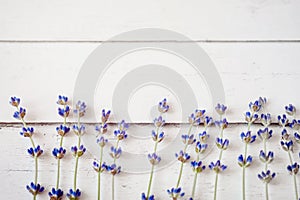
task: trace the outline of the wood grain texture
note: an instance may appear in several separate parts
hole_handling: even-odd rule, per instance
[[[43,40],[84,41],[89,41],[93,40],[100,41],[106,40],[117,34],[135,29],[150,27],[168,29],[179,32],[189,37],[193,40],[299,40],[300,31],[299,28],[300,23],[298,11],[300,7],[299,1],[295,0],[234,0],[226,1],[214,0],[210,1],[198,0],[192,0],[185,4],[178,0],[156,1],[141,2],[137,0],[123,1],[96,1],[96,0],[80,2],[67,0],[63,1],[23,1],[14,0],[10,1],[2,1],[0,11],[0,21],[1,27],[0,40],[32,40],[36,41]]]
[[[33,177],[33,160],[27,155],[26,150],[30,145],[29,141],[23,138],[18,133],[20,128],[17,124],[12,126],[2,126],[0,132],[1,138],[6,138],[0,142],[2,149],[2,158],[3,162],[0,163],[0,178],[5,181],[0,190],[7,199],[30,198],[30,194],[25,191],[25,185],[29,183]],[[158,199],[169,199],[165,190],[175,185],[178,174],[179,163],[175,158],[174,153],[178,151],[183,145],[177,136],[186,131],[187,126],[167,125],[164,130],[167,136],[158,148],[163,160],[172,158],[169,164],[162,162],[159,170],[155,172],[153,191]],[[220,175],[219,184],[219,199],[239,198],[241,195],[241,169],[237,163],[237,156],[245,150],[239,136],[240,132],[246,130],[246,125],[232,125],[225,131],[224,136],[230,140],[230,146],[224,153],[223,162],[228,165],[228,169]],[[280,128],[276,126],[271,126],[275,133],[267,145],[268,149],[274,151],[275,155],[275,160],[268,166],[277,174],[270,186],[270,198],[275,199],[280,199],[284,198],[293,199],[293,191],[292,178],[288,173],[285,166],[289,163],[287,153],[282,150],[279,143],[280,137]],[[51,153],[53,147],[58,145],[58,139],[55,132],[56,125],[52,125],[44,126],[36,125],[36,134],[33,139],[46,151],[40,160],[39,181],[49,190],[54,186],[56,174],[56,162]],[[124,153],[122,160],[118,161],[122,166],[128,166],[127,171],[136,167],[127,156],[131,153],[135,153],[135,155],[145,157],[145,162],[136,164],[142,168],[150,167],[147,161],[146,156],[153,147],[153,143],[150,137],[150,130],[154,127],[151,125],[132,125],[128,131],[129,138],[121,143]],[[92,151],[96,147],[95,140],[96,135],[93,126],[89,125],[83,141],[89,151],[79,160],[79,175],[78,186],[83,192],[83,199],[96,199],[96,187],[97,177],[92,168],[92,163],[94,158],[98,158],[98,154]],[[141,192],[146,191],[149,175],[147,171],[134,171],[122,173],[116,177],[117,199],[139,199]],[[256,175],[264,168],[258,157],[259,151],[263,146],[262,141],[258,140],[249,146],[249,153],[253,156],[254,160],[253,165],[247,169],[246,193],[248,199],[264,199],[264,187]],[[64,145],[68,150],[67,155],[62,162],[62,187],[65,191],[72,186],[74,164],[74,160],[69,150],[71,145],[77,142],[74,134],[70,133],[65,139]],[[213,199],[213,193],[214,173],[208,169],[199,175],[197,187],[196,199]],[[213,127],[208,130],[211,136],[209,140],[209,147],[207,153],[201,158],[206,165],[218,158],[218,149],[214,146],[214,141],[218,131]],[[185,200],[191,194],[193,175],[190,165],[186,163],[181,186],[186,193]],[[110,175],[105,173],[102,180],[103,199],[110,199]],[[300,148],[296,143],[293,156],[295,161],[299,161],[298,153]],[[253,134],[262,126],[252,126]],[[188,149],[194,159],[195,156],[194,151],[192,147]],[[47,194],[45,193],[38,198],[41,199],[47,199]],[[194,130],[195,134],[202,130],[201,126],[200,128]],[[105,147],[105,154],[107,154],[108,147]],[[112,126],[109,131],[110,132],[116,127]],[[108,146],[115,141],[110,140]],[[165,150],[172,146],[168,151]],[[140,134],[141,137],[136,137]]]
[[[243,112],[247,110],[249,101],[253,101],[260,96],[266,96],[269,100],[267,111],[275,116],[284,112],[284,106],[289,103],[293,103],[297,108],[300,94],[296,92],[300,74],[299,61],[300,43],[244,43],[240,44],[232,43],[202,43],[198,44],[203,48],[214,63],[223,83],[225,95],[225,103],[231,109],[227,116],[230,122],[243,122]],[[12,114],[14,110],[8,104],[9,96],[16,95],[22,98],[22,105],[27,107],[29,114],[27,120],[35,122],[55,122],[60,120],[56,112],[57,108],[55,103],[58,94],[65,94],[72,98],[77,76],[82,65],[92,51],[96,48],[99,44],[64,44],[58,43],[54,44],[34,43],[1,43],[0,52],[2,56],[0,60],[2,93],[0,100],[1,104],[0,121],[5,122],[13,122]],[[200,74],[196,72],[179,58],[160,51],[139,51],[121,58],[111,66],[104,76],[100,78],[97,89],[94,93],[95,105],[88,105],[90,117],[86,117],[86,121],[95,122],[90,115],[95,113],[98,117],[98,110],[102,108],[112,108],[111,102],[115,88],[120,79],[134,67],[138,67],[146,64],[157,63],[167,66],[178,71],[184,80],[188,81],[196,96],[199,108],[206,108],[210,116],[214,113],[208,90]],[[144,87],[136,92],[128,103],[128,109],[133,122],[151,122],[153,117],[149,114],[153,106],[164,97],[168,98],[172,107],[172,111],[168,116],[169,122],[186,122],[186,116],[182,118],[181,113],[184,108],[173,93],[162,87]],[[118,115],[113,121],[118,120],[124,116]],[[82,96],[81,101],[87,98]],[[135,109],[137,105],[140,109]]]

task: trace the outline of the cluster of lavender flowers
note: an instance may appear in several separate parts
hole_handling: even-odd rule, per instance
[[[176,186],[172,188],[167,190],[169,197],[174,200],[184,196],[185,194],[180,186],[182,175],[184,164],[188,162],[189,161],[191,157],[189,153],[187,151],[189,146],[193,145],[196,141],[194,134],[192,134],[192,128],[200,125],[200,124],[206,120],[205,113],[207,111],[198,109],[196,111],[189,116],[188,120],[190,125],[187,134],[183,134],[181,137],[184,145],[183,149],[179,151],[180,152],[175,154],[175,155],[178,161],[180,161],[180,168],[177,181]],[[198,161],[196,162],[198,163],[192,162],[192,166],[196,169],[198,168],[200,173],[205,167],[202,166],[202,162]],[[206,145],[202,144],[204,145],[199,148],[206,148]]]
[[[282,127],[281,138],[280,144],[281,144],[282,149],[288,153],[288,155],[290,163],[287,167],[288,172],[293,176],[294,187],[295,197],[296,200],[300,200],[299,199],[297,184],[297,180],[296,175],[298,174],[299,170],[299,165],[298,163],[293,161],[293,151],[294,141],[298,143],[300,143],[300,137],[299,133],[300,121],[296,119],[296,107],[291,104],[290,104],[286,106],[285,107],[286,114],[280,115],[278,117],[278,122],[281,127]],[[295,131],[293,136],[290,135],[289,131]],[[287,119],[289,118],[285,115],[287,114],[293,119]],[[286,127],[290,126],[290,130]]]
[[[26,112],[26,108],[20,107],[20,98],[15,97],[11,97],[9,102],[12,106],[16,108],[16,110],[13,115],[14,118],[20,121],[21,121],[22,125],[23,125],[21,129],[20,135],[26,138],[29,138],[31,143],[32,147],[28,148],[27,150],[28,154],[34,158],[35,167],[34,176],[34,181],[27,185],[26,188],[33,196],[33,199],[35,200],[37,195],[43,192],[44,191],[44,187],[39,184],[38,181],[38,159],[43,153],[43,151],[39,145],[36,145],[32,137],[34,134],[34,129],[33,127],[29,127],[25,121]]]

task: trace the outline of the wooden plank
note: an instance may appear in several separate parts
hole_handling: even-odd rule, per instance
[[[56,99],[59,93],[67,95],[72,99],[77,76],[88,55],[99,45],[96,44],[61,44],[1,43],[0,52],[2,56],[0,60],[2,93],[0,97],[0,122],[16,122],[12,117],[14,110],[8,103],[9,97],[15,95],[22,97],[22,106],[26,107],[28,111],[27,120],[35,122],[56,122],[61,120],[57,113]],[[228,119],[232,122],[243,122],[243,112],[248,109],[248,102],[254,100],[260,96],[266,96],[270,101],[266,111],[271,112],[275,116],[284,112],[284,105],[292,103],[299,108],[299,94],[297,90],[298,81],[300,74],[299,61],[300,43],[294,43],[261,43],[257,44],[247,43],[240,44],[226,43],[211,43],[209,44],[200,44],[214,63],[223,83],[225,98],[225,103],[229,106]],[[117,60],[100,79],[95,92],[91,92],[91,96],[95,97],[95,105],[90,105],[85,120],[89,122],[96,122],[94,116],[99,117],[101,108],[112,108],[113,93],[117,85],[124,75],[134,68],[147,64],[161,64],[177,71],[182,79],[188,83],[194,92],[199,108],[206,108],[210,116],[214,114],[211,96],[205,78],[180,58],[165,52],[145,50],[129,54]],[[194,108],[187,110],[188,102],[181,104],[172,90],[173,85],[161,87],[153,84],[135,90],[130,97],[130,101],[124,100],[119,101],[126,107],[128,101],[128,112],[132,122],[151,122],[156,115],[153,106],[164,97],[168,98],[172,107],[167,116],[167,122],[186,122],[186,115],[182,116],[182,112],[188,113],[192,112]],[[124,117],[123,113],[113,112],[112,121],[118,121]],[[87,100],[83,95],[82,100]]]
[[[20,126],[13,125],[11,126],[1,127],[0,132],[1,137],[6,139],[0,141],[2,149],[2,158],[3,162],[0,163],[0,178],[7,181],[0,189],[3,195],[8,199],[18,199],[21,195],[25,198],[29,198],[30,194],[26,192],[25,187],[32,179],[33,175],[33,162],[31,157],[27,156],[26,149],[30,144],[29,140],[22,138],[18,135]],[[149,176],[147,172],[138,170],[137,166],[147,170],[149,166],[146,157],[147,153],[153,148],[153,144],[150,134],[150,130],[154,127],[151,125],[132,125],[128,131],[129,136],[127,140],[121,142],[124,151],[123,159],[118,161],[123,167],[127,166],[130,172],[122,173],[116,177],[116,198],[119,199],[121,194],[124,199],[140,199],[140,193],[146,190]],[[181,126],[167,125],[164,130],[166,134],[166,138],[159,146],[159,152],[161,153],[163,161],[159,164],[160,169],[155,174],[154,178],[153,193],[155,193],[157,198],[164,199],[169,199],[165,190],[175,185],[178,174],[179,163],[175,158],[174,153],[178,151],[183,146],[178,135],[187,130],[187,126]],[[228,169],[223,173],[220,174],[218,195],[224,199],[231,199],[233,192],[237,198],[241,195],[241,176],[242,172],[237,163],[237,158],[244,150],[244,146],[239,137],[239,133],[246,130],[246,125],[233,125],[224,131],[224,136],[230,140],[230,145],[223,155],[223,162],[228,165]],[[267,144],[268,149],[274,151],[275,155],[275,159],[269,166],[271,170],[277,173],[276,177],[270,185],[270,198],[284,198],[293,199],[294,197],[292,177],[287,173],[286,166],[289,162],[287,153],[281,149],[279,144],[280,136],[280,128],[276,126],[272,126],[274,134]],[[34,123],[37,132],[33,139],[45,149],[45,153],[40,160],[40,165],[39,180],[45,186],[48,191],[54,186],[56,174],[56,162],[51,153],[53,147],[58,145],[59,142],[55,132],[55,125],[42,126]],[[89,151],[79,160],[79,171],[78,186],[83,192],[82,198],[87,199],[96,199],[96,189],[97,177],[92,168],[93,159],[98,157],[98,153],[95,153],[94,148],[96,148],[95,139],[96,134],[92,126],[88,126],[87,133],[83,138],[83,142]],[[247,169],[246,176],[246,186],[247,190],[246,194],[248,199],[264,198],[264,186],[256,176],[264,167],[258,158],[259,152],[263,146],[262,141],[258,140],[249,146],[249,153],[253,156],[254,160],[253,165]],[[74,162],[69,150],[70,146],[76,143],[76,136],[71,132],[65,139],[64,145],[68,150],[66,157],[62,162],[62,187],[65,191],[72,186]],[[211,199],[213,194],[214,173],[207,168],[199,177],[196,194],[197,199]],[[206,166],[207,165],[218,158],[218,149],[213,145],[215,138],[215,127],[208,130],[211,135],[208,141],[209,145],[208,151],[202,159]],[[183,189],[188,197],[191,192],[193,175],[190,167],[188,163],[184,168],[182,183]],[[103,199],[110,199],[110,175],[105,173],[102,180]],[[130,154],[145,157],[144,161],[135,165],[131,159],[129,163],[126,160]],[[299,145],[295,144],[293,158],[298,161]],[[170,157],[173,161],[167,165],[164,161]],[[255,133],[260,126],[252,126],[253,133]],[[44,193],[40,198],[47,199],[47,193]],[[193,148],[188,149],[194,159]],[[110,127],[108,136],[112,135],[110,134],[115,127]],[[107,154],[108,146],[105,150],[105,154]],[[196,132],[201,131],[200,127]],[[114,142],[110,140],[111,144]]]
[[[216,0],[208,1],[193,0],[183,5],[181,1],[168,0],[161,2],[143,2],[136,0],[126,1],[111,1],[107,2],[94,0],[81,2],[76,2],[68,0],[56,2],[52,1],[47,3],[35,1],[24,2],[15,0],[1,2],[0,13],[0,23],[1,27],[0,40],[43,40],[100,41],[109,39],[113,36],[124,32],[142,28],[158,28],[167,29],[182,33],[193,40],[299,40],[300,32],[299,28],[300,22],[299,10],[300,6],[300,2],[295,0],[256,1],[232,0],[228,2]]]

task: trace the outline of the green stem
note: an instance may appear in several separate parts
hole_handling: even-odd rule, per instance
[[[148,187],[147,191],[147,195],[146,198],[149,199],[150,192],[152,183],[153,176],[154,170],[154,164],[152,164],[150,176]]]
[[[76,188],[77,184],[77,178],[78,164],[78,159],[79,161],[78,157],[79,158],[76,154],[76,158],[75,163],[76,161],[75,165],[74,180],[74,191],[76,191],[76,190],[77,186]]]
[[[216,173],[215,180],[214,193],[214,200],[218,199],[217,198],[217,191],[218,177],[218,173]]]
[[[300,199],[299,198],[297,186],[297,183],[296,176],[293,172],[293,176],[294,188],[295,192],[296,200]],[[292,166],[293,164],[292,156],[290,151],[288,151],[289,159]]]
[[[32,138],[32,137],[29,137],[32,145],[35,150],[36,147],[34,142]]]
[[[192,195],[192,199],[194,199],[196,186],[198,174],[199,173],[195,172],[193,184]]]
[[[243,199],[244,200],[246,199],[245,190],[245,172],[246,170],[244,165],[243,168],[243,170],[242,174],[243,172],[242,177],[242,185]],[[244,157],[245,161],[247,158],[246,159],[247,155],[247,149],[248,145],[246,142],[245,146],[245,150]]]
[[[265,190],[266,196],[266,200],[269,200],[268,187],[268,183],[265,183]]]
[[[59,187],[60,173],[60,159],[58,159],[57,164],[57,176],[56,189],[56,191]]]
[[[100,169],[98,173],[98,200],[100,200],[101,186],[101,168],[102,164],[103,152],[103,147],[101,147],[100,150],[100,159],[99,166],[100,164]]]
[[[115,183],[114,179],[114,175],[112,175],[112,200],[114,200],[114,192],[115,194],[114,189],[115,186],[114,181]]]
[[[177,185],[176,183],[176,188],[178,188],[179,187],[182,175],[183,167],[184,163],[182,162],[181,161],[180,172],[178,178]]]

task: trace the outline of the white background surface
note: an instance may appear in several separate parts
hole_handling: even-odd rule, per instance
[[[300,75],[300,27],[300,2],[296,0],[258,0],[202,1],[116,1],[1,1],[0,12],[0,50],[1,82],[0,108],[2,160],[0,167],[0,177],[3,182],[0,191],[4,199],[30,199],[30,194],[26,192],[25,187],[32,179],[33,160],[24,151],[30,146],[29,141],[20,137],[18,133],[20,127],[12,117],[13,110],[7,102],[12,94],[22,98],[22,103],[29,112],[27,118],[38,131],[34,139],[47,151],[40,161],[40,181],[48,190],[55,184],[56,170],[55,161],[50,152],[54,146],[58,145],[55,128],[60,119],[57,113],[56,97],[60,94],[65,94],[72,98],[76,78],[82,65],[91,52],[104,41],[123,32],[141,28],[159,28],[172,30],[184,34],[203,48],[214,63],[222,79],[226,99],[225,104],[229,106],[228,120],[233,124],[226,132],[226,137],[230,139],[231,146],[224,154],[224,161],[230,167],[219,179],[219,199],[241,199],[241,171],[236,162],[238,155],[244,150],[239,137],[240,132],[246,129],[242,113],[248,109],[248,102],[262,95],[269,99],[267,110],[275,116],[283,112],[286,104],[291,103],[300,108],[298,87]],[[168,116],[168,122],[182,122],[180,106],[176,99],[169,91],[155,87],[149,88],[145,87],[133,95],[128,105],[133,122],[128,134],[136,135],[138,131],[150,132],[152,128],[150,110],[162,97],[168,97],[173,110]],[[114,65],[114,70],[106,75],[106,79],[114,83],[118,81],[125,69],[154,61],[172,66],[176,70],[183,71],[182,76],[187,80],[194,81],[192,88],[197,88],[197,81],[201,81],[201,77],[173,57],[144,51],[128,56]],[[292,180],[285,169],[288,162],[286,153],[281,150],[279,145],[280,131],[275,125],[273,138],[268,146],[275,151],[275,159],[270,167],[277,173],[277,177],[270,187],[270,196],[274,199],[294,199]],[[148,174],[124,173],[117,178],[117,199],[140,199],[140,193],[146,190],[148,181]],[[83,192],[82,199],[96,199],[96,175],[91,165],[95,155],[90,151],[80,161],[79,186]],[[250,146],[249,152],[255,157],[254,165],[247,171],[247,199],[264,199],[263,186],[256,176],[263,167],[257,158],[262,144],[258,142]],[[174,187],[179,169],[179,163],[175,161],[172,165],[157,172],[154,182],[153,191],[158,199],[163,200],[167,199],[166,188]],[[199,176],[197,199],[212,199],[214,174],[208,170]],[[110,108],[110,93],[113,89],[107,81],[97,87],[107,92],[107,97],[95,92],[96,105],[89,105],[89,112],[100,113],[102,107]],[[151,150],[153,144],[148,137],[141,141],[130,138],[122,144],[127,151],[135,151],[139,154],[145,154]],[[62,163],[63,167],[62,186],[65,192],[72,186],[74,164],[70,153]],[[185,192],[190,195],[192,180],[191,168],[187,166],[184,171],[183,182]],[[210,115],[213,111],[205,92],[197,95],[200,108],[207,108]],[[168,136],[162,149],[171,143],[178,128],[174,124],[164,128]],[[110,177],[104,174],[104,180],[108,183],[103,185],[104,194],[103,199],[110,199]],[[203,160],[207,164],[217,158],[217,150],[212,147],[212,152]],[[65,145],[68,149],[75,141],[75,136],[71,134],[65,140]],[[211,145],[216,135],[216,131],[211,130]],[[296,145],[294,157],[299,162],[298,149]],[[38,199],[47,199],[47,193],[43,193]],[[83,121],[94,122],[92,118],[86,117]],[[92,125],[88,134],[95,135]],[[187,41],[168,41],[181,44]],[[112,116],[113,121],[123,116]],[[168,154],[175,154],[176,149]],[[140,165],[149,165],[145,162]],[[126,41],[132,43],[138,41]]]

